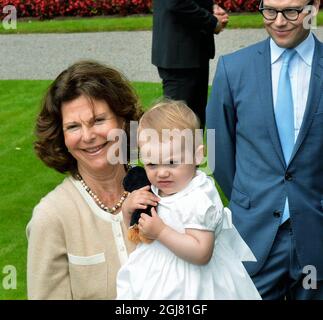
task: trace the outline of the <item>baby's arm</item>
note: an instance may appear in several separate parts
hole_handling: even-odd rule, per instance
[[[131,217],[131,216],[136,209],[146,209],[148,205],[155,206],[157,206],[159,199],[157,196],[150,192],[149,193],[150,187],[149,185],[146,186],[141,188],[130,193],[124,202],[122,206],[122,211],[125,225],[129,228]]]
[[[164,223],[157,214],[154,208],[151,209],[152,217],[142,213],[139,223],[139,230],[141,230],[145,236],[151,239],[157,239],[177,256],[191,263],[200,265],[207,264],[212,256],[214,244],[214,232],[194,229],[186,229],[185,233],[179,233]]]

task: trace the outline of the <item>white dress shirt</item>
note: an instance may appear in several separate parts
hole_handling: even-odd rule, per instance
[[[312,65],[315,47],[315,42],[313,34],[310,32],[309,36],[300,44],[295,49],[297,53],[290,62],[289,71],[291,83],[294,106],[294,116],[295,142],[296,142],[302,123],[306,107],[309,90],[310,79],[311,75]],[[274,109],[276,106],[279,78],[281,68],[283,60],[282,54],[284,53],[285,49],[280,47],[271,39],[270,43],[271,51],[272,81]]]

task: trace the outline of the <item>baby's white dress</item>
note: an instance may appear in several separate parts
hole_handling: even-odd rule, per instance
[[[160,197],[157,188],[153,186],[151,190],[161,198],[157,212],[161,219],[168,225],[179,232],[184,233],[186,228],[215,231],[215,243],[212,257],[206,265],[196,265],[188,262],[178,257],[160,242],[156,240],[150,244],[139,244],[135,250],[130,255],[127,262],[120,269],[117,276],[117,299],[194,299],[247,299],[252,300],[261,298],[259,294],[241,261],[256,261],[252,252],[232,224],[231,212],[228,208],[224,208],[222,202],[211,178],[204,173],[198,170],[196,175],[185,189],[173,195],[166,197]]]

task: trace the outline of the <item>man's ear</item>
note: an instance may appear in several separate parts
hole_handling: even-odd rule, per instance
[[[196,165],[200,165],[203,161],[204,157],[204,147],[203,145],[199,145],[196,149],[195,154],[195,163]]]

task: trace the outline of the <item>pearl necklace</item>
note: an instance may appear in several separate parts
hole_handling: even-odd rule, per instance
[[[117,204],[115,205],[111,208],[107,207],[98,197],[85,182],[80,175],[81,174],[77,174],[77,178],[81,183],[82,185],[89,194],[95,201],[99,206],[103,210],[112,214],[116,214],[114,213],[121,207],[129,192],[125,191],[124,190],[123,194]]]

